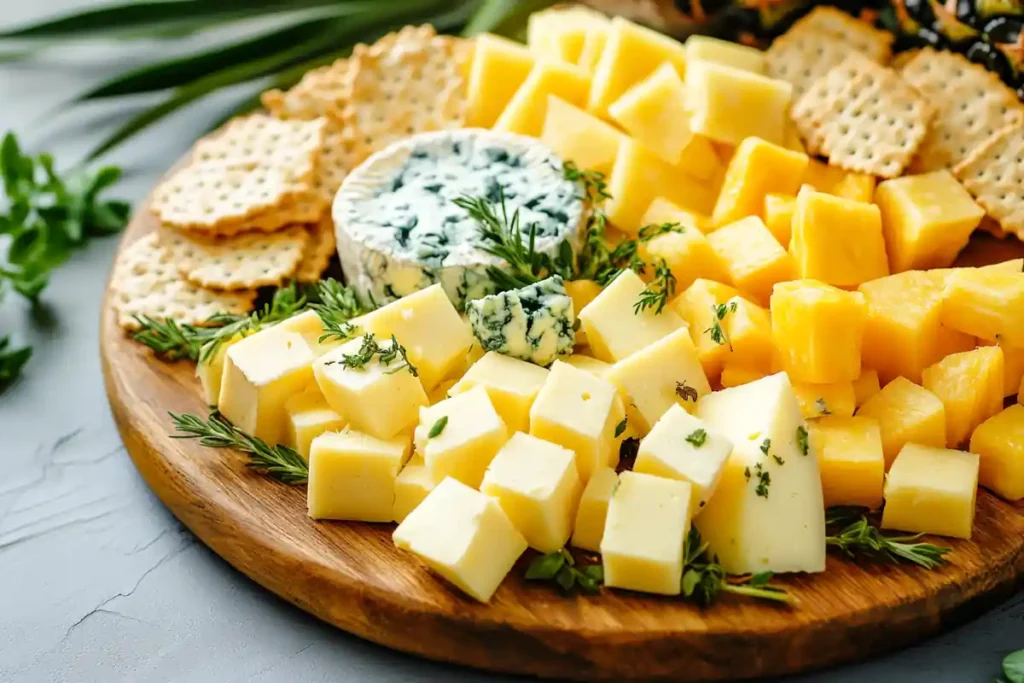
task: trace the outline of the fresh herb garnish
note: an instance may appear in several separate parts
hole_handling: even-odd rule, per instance
[[[830,415],[831,411],[829,410],[824,398],[819,397],[815,403],[816,408],[819,415]]]
[[[808,432],[804,426],[798,426],[796,430],[796,441],[801,453],[805,456],[809,454]]]
[[[771,584],[772,574],[768,572],[752,575],[744,581],[730,580],[715,556],[708,557],[708,545],[703,543],[697,527],[691,527],[684,546],[684,568],[682,580],[683,595],[703,606],[711,605],[722,592],[788,604],[795,604],[795,597],[782,588]]]
[[[343,285],[332,278],[320,282],[317,287],[317,295],[319,302],[309,305],[320,317],[324,331],[318,341],[322,343],[328,340],[344,341],[359,334],[359,328],[348,321],[369,312],[376,307],[372,302],[367,303],[362,299],[353,287]]]
[[[836,532],[826,536],[826,545],[837,548],[852,559],[860,556],[894,563],[909,562],[928,569],[934,569],[945,562],[944,554],[950,552],[950,548],[917,542],[924,534],[919,534],[896,536],[887,536],[870,524],[864,508],[834,507],[826,511],[826,525]]]
[[[690,400],[696,402],[700,396],[694,387],[688,385],[684,379],[683,381],[676,381],[675,392],[677,396],[685,401]]]
[[[763,454],[768,455],[771,445],[771,438],[765,438],[760,445],[760,449]]]
[[[389,368],[384,374],[394,374],[404,369],[408,370],[414,377],[418,377],[418,369],[408,360],[406,347],[401,346],[393,334],[390,339],[390,345],[384,346],[378,343],[375,337],[371,334],[364,334],[359,348],[355,353],[345,354],[338,360],[326,361],[324,365],[339,365],[351,369],[363,369],[376,357],[381,365]],[[393,368],[388,367],[395,362],[401,357],[401,364]]]
[[[0,338],[0,392],[19,375],[23,367],[31,357],[32,351],[31,347],[25,347],[9,350],[9,338],[5,337]]]
[[[769,489],[771,482],[770,474],[760,462],[754,466],[754,473],[758,481],[755,491],[757,496],[767,498],[769,497]]]
[[[616,426],[614,432],[614,437],[617,438],[621,436],[625,431],[627,427],[627,419],[623,418]]]
[[[578,588],[583,592],[589,594],[596,594],[603,583],[603,567],[599,564],[594,564],[578,567],[574,558],[570,552],[563,548],[554,552],[538,556],[532,560],[525,574],[526,580],[553,581],[567,594]]]
[[[434,438],[440,435],[444,431],[449,419],[447,415],[446,415],[439,418],[432,426],[428,433],[428,439]]]
[[[670,298],[674,295],[677,280],[663,258],[656,265],[654,280],[645,287],[634,306],[634,315],[653,308],[655,314],[661,314]]]
[[[1003,678],[996,683],[1024,683],[1024,648],[1010,653],[1002,661],[1002,670]]]
[[[731,351],[733,348],[731,342],[721,323],[729,311],[735,312],[736,308],[736,302],[732,302],[731,305],[721,304],[712,304],[711,308],[713,312],[712,326],[703,332],[709,334],[712,341],[719,345],[723,345],[728,344]]]
[[[702,447],[705,443],[707,438],[707,434],[705,430],[701,428],[698,428],[685,437],[685,440],[691,444],[696,448]]]
[[[685,227],[677,222],[668,222],[661,224],[654,224],[641,227],[638,234],[638,238],[641,243],[646,243],[659,236],[670,233],[677,233],[681,234],[685,232]]]

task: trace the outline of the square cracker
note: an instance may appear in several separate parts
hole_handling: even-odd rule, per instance
[[[1017,124],[1003,129],[978,148],[954,169],[954,173],[990,216],[998,221],[1002,229],[1020,237],[1024,236],[1024,124]]]
[[[891,57],[894,36],[891,32],[876,28],[865,21],[858,19],[835,7],[827,5],[819,5],[793,25],[795,29],[798,24],[806,30],[813,30],[840,38],[861,54],[878,63],[887,63]]]
[[[854,52],[816,82],[793,106],[792,117],[811,152],[828,156],[830,165],[887,178],[896,177],[904,171],[922,144],[934,111],[919,93],[896,73]]]
[[[350,59],[340,59],[331,64],[307,72],[296,85],[286,91],[275,89],[264,92],[261,96],[261,103],[273,115],[281,119],[294,119],[307,120],[339,113],[351,63]]]
[[[1024,110],[1015,93],[994,73],[956,53],[924,48],[902,68],[901,75],[931,102],[937,113],[912,166],[914,172],[925,172],[954,167],[968,157],[971,152],[1002,129],[1024,121]]]
[[[336,252],[336,240],[334,226],[329,210],[317,224],[309,226],[310,238],[305,248],[300,262],[294,274],[294,278],[299,282],[318,282],[328,267],[332,258]]]

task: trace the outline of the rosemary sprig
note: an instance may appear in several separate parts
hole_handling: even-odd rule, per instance
[[[393,334],[390,339],[390,344],[386,346],[379,344],[374,336],[366,333],[362,338],[361,346],[355,353],[342,355],[340,360],[325,361],[325,365],[341,365],[346,368],[357,369],[363,369],[376,357],[381,365],[389,368],[384,374],[394,374],[404,369],[408,370],[414,377],[418,377],[418,369],[409,361],[405,347],[401,346]],[[400,359],[401,363],[393,368],[389,367],[394,363]]]
[[[719,345],[723,345],[728,344],[731,351],[733,348],[731,342],[721,323],[729,312],[735,312],[738,304],[734,301],[729,304],[713,304],[711,307],[713,314],[712,326],[703,332],[709,334],[713,342]]]
[[[771,584],[771,572],[756,574],[744,579],[730,579],[715,557],[708,557],[708,544],[703,542],[698,530],[692,526],[684,546],[684,568],[682,581],[683,595],[703,606],[711,605],[722,592],[792,605],[796,603],[796,598],[783,588]]]
[[[552,581],[560,587],[567,595],[577,588],[584,593],[591,594],[598,593],[603,582],[603,567],[599,564],[594,564],[578,567],[572,554],[563,548],[557,551],[535,557],[531,562],[525,574],[526,580]]]
[[[320,282],[317,287],[317,296],[320,301],[309,306],[318,313],[325,330],[318,341],[336,340],[343,341],[356,336],[359,332],[359,328],[351,323],[350,320],[369,312],[375,308],[372,304],[364,301],[354,288],[345,286],[331,277]]]
[[[262,440],[240,430],[218,413],[214,411],[205,422],[200,416],[193,414],[178,414],[169,412],[177,432],[171,438],[186,439],[198,439],[201,445],[212,448],[232,448],[249,454],[248,467],[264,473],[284,483],[292,485],[306,483],[308,479],[308,465],[295,450],[279,444],[272,447]]]
[[[677,233],[681,234],[685,232],[685,227],[677,222],[668,222],[660,224],[653,224],[641,227],[638,233],[638,241],[642,243],[646,243],[659,236],[670,233]]]
[[[677,281],[664,259],[661,259],[655,269],[655,279],[643,289],[634,305],[634,315],[653,308],[656,315],[662,313],[670,298],[674,295]]]
[[[834,530],[834,534],[826,536],[827,546],[836,548],[851,558],[864,557],[894,563],[909,562],[928,569],[934,569],[946,562],[944,555],[952,549],[925,542],[917,542],[924,534],[886,536],[881,531],[870,524],[864,509],[847,507],[834,507],[826,511],[826,525]]]
[[[183,359],[198,360],[202,346],[219,333],[220,327],[198,327],[186,324],[180,324],[172,319],[156,319],[145,316],[135,316],[141,328],[132,335],[134,340],[151,348],[156,354],[169,361],[175,361]]]

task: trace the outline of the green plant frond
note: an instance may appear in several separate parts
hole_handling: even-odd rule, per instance
[[[526,22],[531,13],[544,9],[554,4],[556,0],[483,0],[481,5],[469,20],[462,32],[462,36],[470,36],[485,32],[497,33],[510,36],[519,36],[525,33]]]

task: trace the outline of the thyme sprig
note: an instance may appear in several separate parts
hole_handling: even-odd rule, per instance
[[[579,567],[572,554],[564,548],[562,549],[535,557],[531,562],[525,574],[526,580],[551,581],[560,587],[562,591],[568,594],[577,588],[584,593],[591,594],[598,593],[603,582],[603,567],[599,564],[592,564]]]
[[[318,302],[309,305],[320,317],[324,332],[317,341],[321,343],[330,340],[344,341],[359,334],[359,328],[349,321],[376,308],[372,301],[364,301],[353,287],[343,285],[332,278],[320,282],[317,287]]]
[[[733,348],[731,342],[722,324],[722,322],[729,312],[736,312],[738,304],[734,301],[728,304],[712,304],[711,307],[713,314],[712,325],[703,332],[708,333],[712,341],[719,345],[728,345],[731,351]]]
[[[684,546],[684,568],[682,580],[683,596],[693,600],[703,606],[711,605],[722,592],[792,605],[796,603],[796,598],[781,587],[771,584],[772,574],[768,572],[753,575],[745,578],[729,577],[715,556],[709,556],[707,543],[703,542],[699,532],[695,527],[691,527]]]
[[[677,280],[665,260],[661,259],[656,267],[654,280],[643,289],[634,305],[634,315],[653,308],[654,314],[659,314],[663,311],[669,300],[674,294]]]
[[[826,510],[826,526],[831,528],[835,533],[826,536],[826,546],[836,548],[851,558],[863,557],[893,563],[909,562],[927,569],[935,569],[946,562],[945,555],[952,549],[925,542],[917,542],[924,534],[902,535],[885,535],[870,523],[865,509],[852,507],[834,507]]]
[[[324,365],[340,365],[346,368],[357,369],[363,369],[376,357],[381,365],[389,368],[384,374],[394,374],[404,369],[408,370],[411,375],[418,378],[418,369],[409,361],[406,348],[401,345],[393,334],[388,345],[381,345],[372,334],[364,334],[359,348],[355,353],[345,354],[338,360],[326,361]],[[400,363],[394,367],[389,367],[394,363],[400,359]]]

